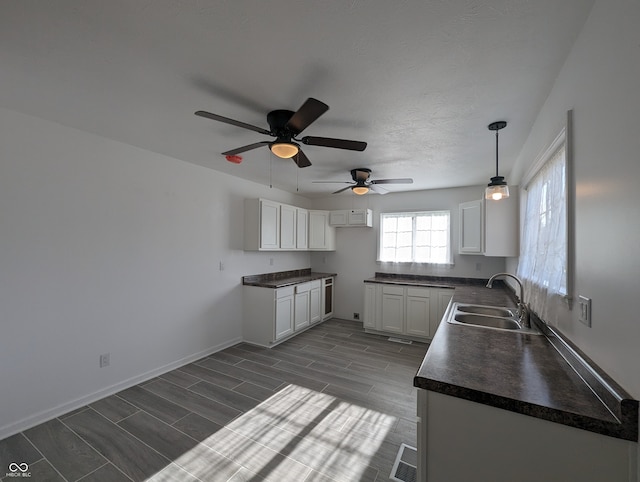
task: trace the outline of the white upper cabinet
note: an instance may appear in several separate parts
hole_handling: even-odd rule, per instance
[[[244,246],[245,250],[275,250],[280,249],[280,204],[275,202],[259,199],[245,199],[244,233]]]
[[[335,228],[329,225],[329,221],[330,211],[309,210],[309,233],[308,246],[309,250],[320,251],[324,250],[329,251],[335,250]]]
[[[460,230],[459,254],[473,254],[498,257],[514,257],[519,255],[519,245],[518,196],[517,189],[513,188],[509,198],[503,199],[498,201],[482,199],[459,204]]]
[[[244,249],[248,251],[305,250],[335,250],[335,228],[329,225],[329,211],[312,211],[294,206],[263,199],[245,199],[244,226]]]
[[[373,214],[371,209],[354,209],[350,210],[343,210],[331,211],[329,222],[331,226],[342,227],[354,227],[359,226],[372,227],[373,223]]]
[[[482,254],[483,247],[482,244],[483,237],[482,226],[482,214],[483,204],[482,200],[476,200],[459,204],[459,254]]]
[[[346,226],[348,221],[347,210],[336,210],[330,212],[329,223],[333,226]]]
[[[301,208],[296,208],[296,249],[301,250],[308,250],[308,210]]]
[[[296,248],[296,235],[297,231],[296,220],[297,214],[296,207],[283,204],[280,207],[280,249],[292,250]]]

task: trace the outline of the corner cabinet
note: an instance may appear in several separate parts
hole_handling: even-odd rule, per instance
[[[515,186],[509,198],[497,201],[482,199],[459,204],[459,253],[501,257],[515,257],[519,255],[519,240],[518,199],[517,189]]]
[[[425,340],[431,339],[434,335],[453,295],[454,289],[429,287],[425,286],[406,286],[394,284],[374,283],[365,283],[363,327],[368,332],[403,336],[410,339]]]
[[[329,224],[330,211],[310,210],[308,212],[309,216],[308,220],[309,226],[308,249],[315,251],[331,251],[335,250],[335,228]]]

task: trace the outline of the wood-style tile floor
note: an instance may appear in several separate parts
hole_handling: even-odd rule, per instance
[[[333,318],[272,349],[240,344],[0,441],[0,477],[3,482],[17,479],[9,470],[9,464],[27,464],[32,481],[208,481],[387,481],[401,442],[415,446],[416,433],[415,414],[416,394],[411,382],[429,345],[418,343],[407,345],[387,341],[386,337],[365,334],[360,323]]]

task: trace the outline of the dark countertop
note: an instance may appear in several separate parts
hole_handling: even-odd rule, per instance
[[[337,276],[337,273],[330,273],[312,272],[310,268],[295,270],[246,276],[242,277],[243,285],[255,286],[275,289],[315,280]]]
[[[466,325],[448,323],[442,320],[414,380],[416,387],[603,434],[632,441],[638,441],[638,402],[634,400],[619,386],[557,332],[539,323],[544,335],[502,331]],[[514,293],[504,284],[494,283],[494,289],[485,288],[486,280],[398,275],[376,273],[375,277],[364,281],[371,283],[385,283],[456,288],[451,302],[515,307]]]

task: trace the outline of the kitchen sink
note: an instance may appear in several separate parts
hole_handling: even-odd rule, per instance
[[[460,323],[510,330],[520,330],[520,325],[515,319],[477,314],[467,314],[457,314],[454,316],[454,320]]]
[[[514,317],[515,313],[511,310],[506,308],[498,307],[487,306],[471,305],[458,305],[457,311],[467,313],[495,316],[506,317]]]
[[[456,303],[452,304],[446,317],[447,322],[454,324],[481,327],[518,333],[541,334],[541,332],[534,328],[526,328],[521,325],[514,309],[504,307]]]

